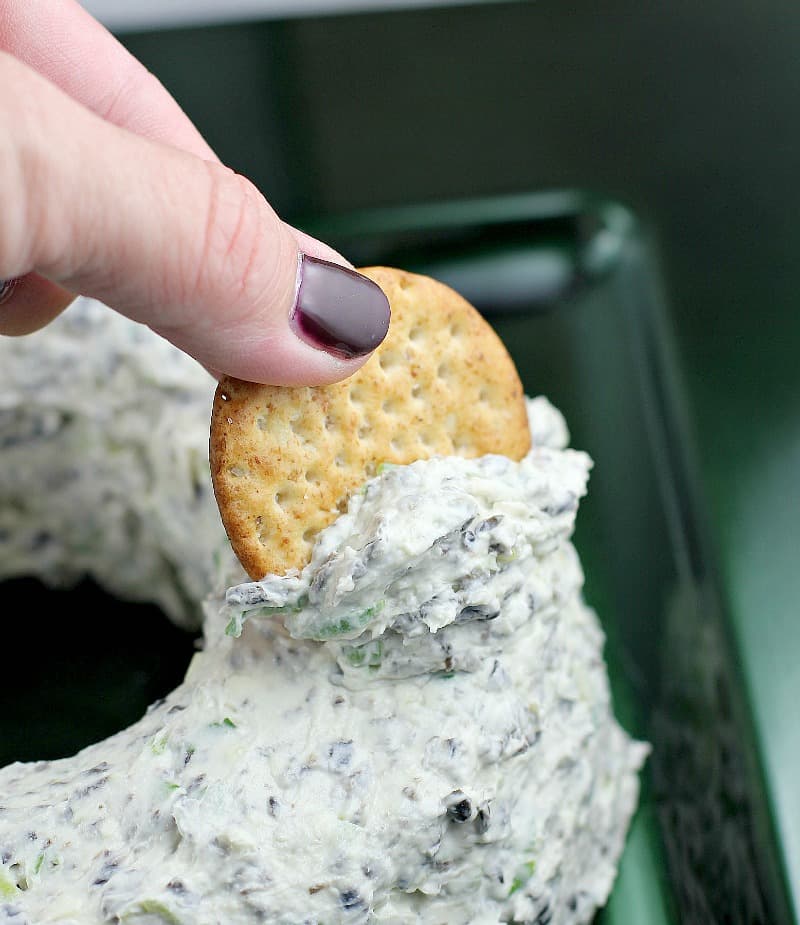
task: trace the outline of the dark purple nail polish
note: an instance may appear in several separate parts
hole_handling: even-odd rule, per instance
[[[365,355],[375,349],[383,340],[388,330],[390,311],[388,300],[379,286],[359,273],[336,264],[301,254],[299,273],[299,282],[295,306],[291,319],[294,330],[303,340],[335,356],[348,359]]]
[[[15,277],[8,280],[0,280],[0,306],[11,297],[18,281]]]

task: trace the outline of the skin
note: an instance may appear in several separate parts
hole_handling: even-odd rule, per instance
[[[23,335],[45,326],[80,293],[100,299],[132,319],[146,324],[213,371],[257,382],[317,385],[348,377],[367,359],[342,360],[306,344],[293,333],[288,322],[294,303],[299,251],[349,267],[341,254],[283,222],[249,181],[223,165],[163,86],[74,0],[0,0],[0,279],[20,279],[0,308],[0,334]]]

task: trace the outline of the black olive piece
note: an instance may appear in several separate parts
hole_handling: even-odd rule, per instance
[[[242,605],[246,607],[254,606],[265,602],[265,596],[263,588],[256,583],[248,583],[231,589],[226,594],[226,600],[228,604]]]
[[[94,791],[101,789],[108,781],[108,775],[82,788],[78,789],[74,792],[74,796],[78,798],[82,798]]]
[[[483,533],[494,528],[499,525],[503,518],[501,515],[494,515],[482,521],[477,525],[476,530],[477,534]]]
[[[472,810],[472,805],[468,799],[465,799],[460,802],[452,806],[448,809],[448,813],[453,821],[460,823],[463,823],[469,820]]]
[[[473,621],[490,621],[495,619],[500,615],[500,610],[492,610],[484,606],[469,606],[462,609],[458,614],[455,621],[458,624]]]
[[[475,823],[477,833],[481,835],[485,834],[489,829],[491,821],[491,811],[489,802],[488,801],[481,804],[478,808]]]
[[[100,870],[97,878],[93,881],[93,885],[99,886],[108,882],[112,875],[119,865],[119,859],[110,859],[105,861]]]
[[[462,824],[468,821],[472,816],[472,804],[468,797],[461,791],[455,791],[447,797],[447,814],[450,820],[457,823]]]
[[[331,568],[328,561],[319,568],[309,587],[309,594],[315,598],[320,595],[331,575]]]
[[[40,551],[52,541],[52,534],[46,531],[40,531],[33,536],[30,547],[32,552]]]
[[[341,892],[339,898],[340,905],[346,910],[363,908],[366,909],[366,905],[356,890],[349,889]]]

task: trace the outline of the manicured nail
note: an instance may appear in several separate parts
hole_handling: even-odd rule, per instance
[[[390,314],[388,299],[378,285],[351,269],[306,255],[300,255],[297,296],[291,322],[295,331],[304,341],[337,357],[350,358],[362,356],[372,351],[383,341],[388,329]]]
[[[18,281],[17,279],[12,279],[8,280],[0,280],[0,306],[9,299],[13,293]]]

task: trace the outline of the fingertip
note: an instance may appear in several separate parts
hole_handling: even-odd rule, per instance
[[[390,309],[387,297],[376,283],[351,268],[302,253],[299,266],[297,294],[290,321],[293,333],[307,344],[338,359],[349,360],[365,356],[377,348],[386,336],[390,318]]]
[[[388,298],[376,283],[349,267],[301,253],[292,256],[294,285],[273,287],[261,293],[260,303],[245,312],[236,311],[236,323],[217,327],[200,324],[181,326],[176,344],[192,354],[207,368],[244,380],[276,385],[325,385],[350,377],[361,367],[386,336],[390,318]]]

